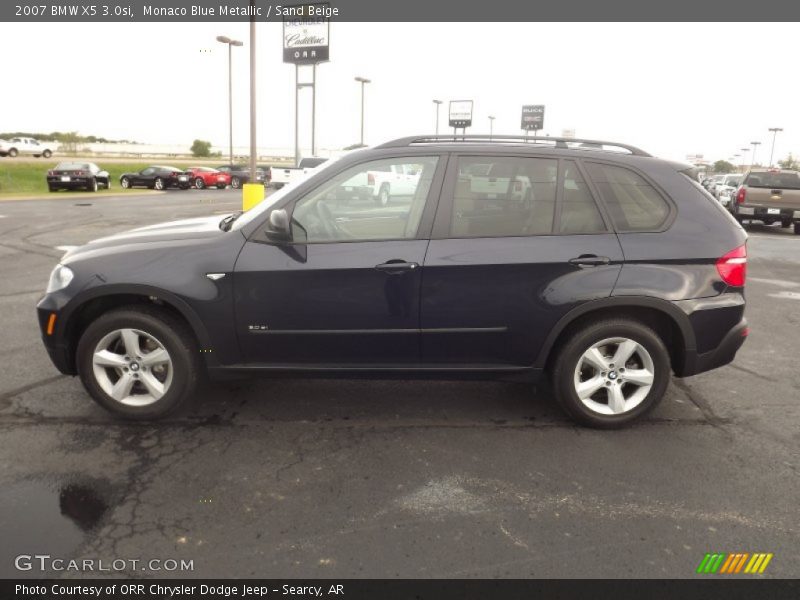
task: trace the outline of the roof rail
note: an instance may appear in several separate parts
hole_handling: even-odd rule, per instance
[[[419,144],[450,143],[472,143],[523,144],[538,144],[547,143],[559,149],[604,150],[606,146],[623,149],[633,155],[649,157],[650,154],[634,146],[616,142],[579,138],[551,137],[527,137],[523,135],[428,135],[424,136],[410,136],[396,139],[377,146],[377,148],[399,148]]]

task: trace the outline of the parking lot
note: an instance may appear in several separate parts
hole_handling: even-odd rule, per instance
[[[706,552],[774,552],[765,577],[800,576],[797,506],[800,495],[800,371],[800,236],[772,227],[751,225],[747,314],[752,333],[732,365],[692,378],[673,381],[663,403],[649,418],[625,430],[606,432],[578,428],[561,414],[544,387],[535,391],[525,384],[403,381],[251,380],[206,388],[191,414],[158,423],[124,423],[109,416],[91,401],[77,379],[58,375],[40,342],[34,307],[63,248],[126,229],[167,220],[233,211],[240,207],[241,192],[226,190],[97,197],[65,193],[51,199],[0,202],[0,311],[3,335],[0,405],[0,531],[8,532],[0,547],[0,577],[42,575],[14,570],[14,557],[21,552],[65,558],[193,560],[193,572],[124,573],[129,576],[274,577],[692,577]]]

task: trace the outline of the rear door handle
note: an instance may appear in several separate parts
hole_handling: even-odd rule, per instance
[[[374,269],[390,274],[401,274],[412,271],[418,268],[419,264],[415,262],[409,262],[398,259],[394,259],[384,263],[376,265]]]
[[[570,259],[569,262],[571,264],[581,266],[595,266],[606,265],[610,263],[610,258],[608,257],[592,255],[582,255],[575,258]]]

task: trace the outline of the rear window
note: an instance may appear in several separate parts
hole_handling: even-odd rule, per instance
[[[604,164],[588,162],[587,166],[590,176],[597,186],[605,201],[615,228],[620,231],[652,231],[662,227],[670,213],[669,205],[653,187],[638,174],[626,168]]]
[[[745,182],[747,186],[760,188],[783,189],[791,189],[796,190],[800,189],[800,174],[796,172],[768,172],[753,172],[748,175]]]

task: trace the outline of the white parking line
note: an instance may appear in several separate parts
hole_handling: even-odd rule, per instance
[[[796,242],[800,241],[800,236],[779,236],[773,235],[753,234],[751,233],[747,235],[750,238],[776,240],[788,241],[792,241]]]
[[[62,251],[66,253],[74,249],[80,247],[76,245],[65,245],[61,246],[57,246],[54,248]]]
[[[800,292],[786,291],[782,291],[777,293],[769,294],[770,297],[781,299],[789,299],[800,300]]]
[[[800,283],[790,281],[771,279],[765,278],[749,277],[748,280],[777,286],[782,287],[786,287],[791,288],[800,286]]]

